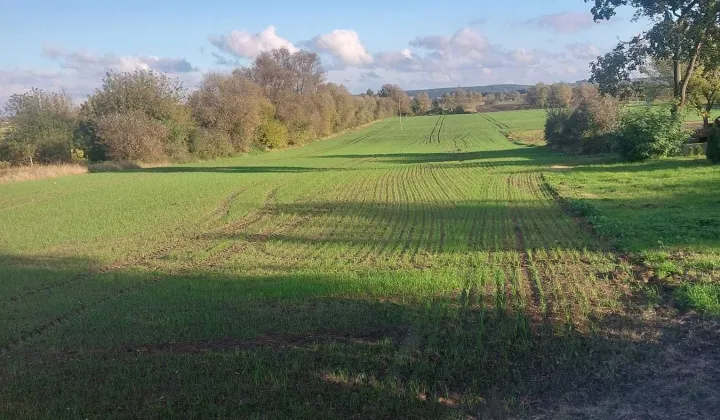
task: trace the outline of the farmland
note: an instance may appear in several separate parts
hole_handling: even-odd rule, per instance
[[[720,267],[720,221],[717,211],[718,170],[701,160],[682,159],[623,165],[601,158],[573,157],[509,142],[500,131],[541,130],[543,115],[535,110],[489,114],[433,116],[381,121],[361,130],[295,149],[209,162],[0,185],[0,418],[122,418],[171,416],[265,418],[448,418],[521,416],[546,418],[677,417],[711,418],[720,408],[718,333],[711,306]]]

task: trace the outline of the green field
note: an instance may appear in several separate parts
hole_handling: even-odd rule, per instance
[[[500,131],[542,129],[543,111],[423,117],[382,121],[358,131],[297,149],[209,162],[0,185],[0,418],[505,418],[712,418],[720,408],[720,372],[717,328],[694,293],[712,301],[720,263],[720,240],[717,190],[720,173],[700,159],[626,165],[595,158],[571,157],[509,142]],[[703,289],[688,289],[691,279],[701,279]],[[683,264],[686,253],[692,254],[692,264]]]

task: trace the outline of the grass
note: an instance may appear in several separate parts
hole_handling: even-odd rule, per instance
[[[613,201],[631,200],[622,189],[602,191],[612,183],[627,184],[624,172],[633,173],[639,201],[660,170],[676,171],[676,175],[717,180],[710,167],[688,160],[660,162],[657,169],[571,157],[509,142],[501,130],[537,130],[542,112],[517,112],[408,118],[401,125],[389,119],[358,131],[296,149],[223,160],[0,185],[0,418],[49,418],[226,417],[237,418],[501,418],[505,417],[604,418],[632,415],[660,418],[711,417],[720,409],[716,337],[703,322],[682,323],[661,286],[643,287],[644,252],[658,254],[651,263],[673,262],[680,249],[699,255],[695,268],[712,285],[717,239],[694,236],[670,251],[655,244],[652,232],[642,239],[620,236],[601,239],[565,208],[570,200],[587,200],[586,214],[605,218],[624,229],[642,221],[643,205],[613,214]],[[660,178],[670,187],[653,189],[655,203],[685,193],[677,202],[693,202],[705,218],[712,207],[712,189],[684,189],[670,177]],[[608,241],[618,241],[633,250],[631,257],[615,250]]]
[[[13,167],[8,167],[0,170],[0,184],[25,181],[39,179],[55,178],[68,175],[84,174],[88,172],[88,168],[84,165],[78,164],[54,164],[52,165],[40,165]]]

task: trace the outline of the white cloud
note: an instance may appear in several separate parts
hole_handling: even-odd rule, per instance
[[[522,48],[515,50],[512,55],[513,55],[514,59],[518,61],[519,62],[525,62],[525,63],[533,61],[534,58],[533,55],[526,50]]]
[[[580,32],[596,25],[591,14],[583,12],[562,12],[564,13],[548,14],[523,22],[527,25],[542,29],[547,29],[559,33],[570,34]]]
[[[122,72],[138,70],[153,70],[170,73],[182,73],[191,72],[196,70],[185,58],[174,58],[150,56],[119,56],[112,54],[98,54],[84,50],[73,52],[68,52],[61,48],[53,46],[44,46],[43,55],[57,62],[64,68],[86,73],[94,72],[102,74],[109,70]]]
[[[586,60],[590,61],[595,59],[602,54],[600,48],[593,44],[589,43],[573,43],[566,46],[568,50],[572,56],[578,59]]]
[[[481,59],[489,47],[487,39],[475,29],[466,27],[459,30],[451,36],[430,36],[418,37],[409,43],[411,46],[424,49],[430,51],[437,56],[446,59],[460,58],[477,59]]]
[[[268,26],[263,31],[254,34],[244,31],[233,30],[229,34],[210,38],[210,42],[216,47],[222,51],[242,58],[254,58],[263,52],[275,49],[286,48],[293,53],[299,50],[289,41],[277,35],[275,26]]]
[[[334,30],[330,33],[317,36],[307,43],[312,49],[330,54],[341,61],[344,65],[357,67],[373,63],[373,58],[368,52],[362,43],[356,31],[341,29],[339,30]]]
[[[138,70],[154,70],[168,74],[172,77],[181,80],[185,86],[191,88],[198,84],[202,76],[200,72],[186,60],[181,58],[150,56],[120,56],[113,54],[99,54],[84,50],[78,51],[67,51],[62,48],[54,46],[47,46],[43,48],[42,55],[57,63],[59,68],[47,70],[23,69],[0,69],[0,108],[10,95],[25,92],[34,87],[51,91],[64,90],[78,101],[82,100],[96,88],[100,86],[104,75],[109,71],[124,72]]]

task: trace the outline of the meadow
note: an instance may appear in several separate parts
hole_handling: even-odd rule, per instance
[[[717,212],[718,169],[699,159],[674,159],[638,164],[615,163],[612,157],[574,157],[508,140],[503,133],[542,129],[543,111],[517,111],[488,114],[433,116],[381,121],[357,131],[291,150],[200,163],[73,176],[0,185],[0,418],[135,418],[188,417],[273,418],[617,418],[712,418],[720,409],[720,373],[716,311],[720,265],[720,216]]]

